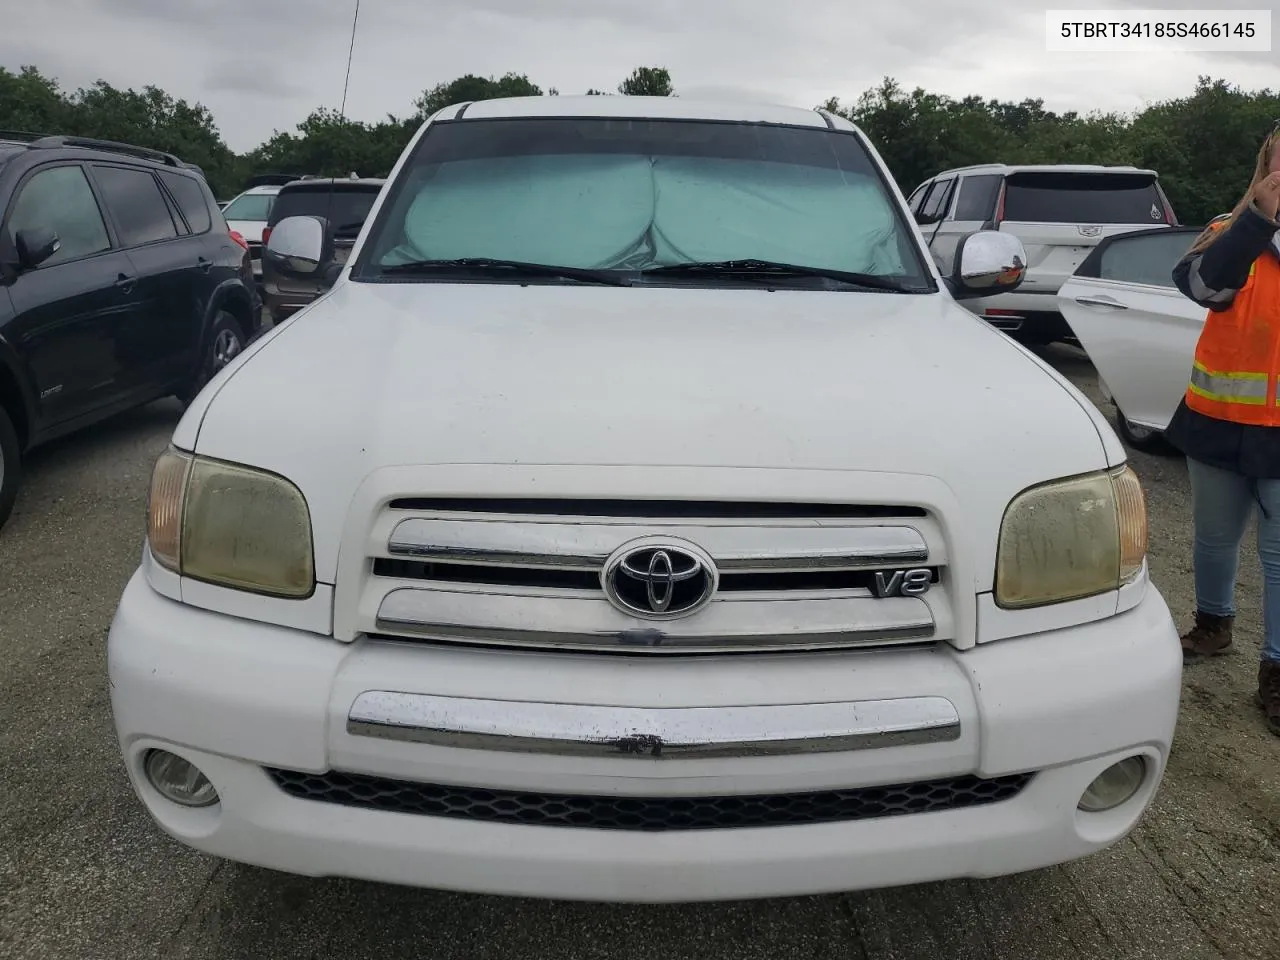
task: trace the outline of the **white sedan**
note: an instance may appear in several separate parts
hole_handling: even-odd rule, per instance
[[[1170,452],[1163,435],[1187,387],[1196,345],[1207,311],[1177,290],[1171,272],[1203,228],[1178,226],[1143,230],[1112,236],[1101,242],[1058,292],[1059,308],[1098,372],[1104,394],[1116,405],[1117,430],[1131,447],[1149,452]]]

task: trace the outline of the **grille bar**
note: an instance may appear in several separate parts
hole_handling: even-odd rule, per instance
[[[628,542],[656,534],[693,541],[713,557],[721,573],[872,569],[928,561],[929,546],[920,532],[909,526],[869,525],[772,525],[672,524],[655,521],[642,524],[612,523],[504,522],[434,518],[412,518],[399,521],[388,540],[387,551],[391,556],[446,563],[599,571],[616,548]]]
[[[859,821],[976,807],[1002,802],[1017,796],[1035,775],[1028,773],[992,778],[966,776],[913,783],[786,794],[658,797],[571,795],[420,783],[342,772],[313,774],[266,767],[267,774],[280,789],[294,798],[379,811],[497,823],[623,831],[661,832],[804,825]]]
[[[605,600],[583,597],[580,591],[561,591],[555,594],[500,594],[442,584],[432,588],[403,587],[392,590],[383,597],[376,618],[376,631],[438,641],[454,640],[505,645],[539,646],[612,651],[635,649],[653,653],[714,652],[737,648],[751,651],[816,649],[919,642],[933,639],[937,628],[930,606],[920,598],[837,597],[788,602],[751,599],[714,602],[695,616],[669,621],[644,621],[624,615]]]
[[[726,518],[753,521],[766,519],[873,518],[926,517],[926,511],[916,506],[875,504],[699,501],[582,499],[569,500],[546,498],[454,498],[409,497],[392,500],[388,507],[393,510],[504,515],[643,519],[650,520],[669,518]]]

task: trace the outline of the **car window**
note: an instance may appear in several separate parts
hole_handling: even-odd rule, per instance
[[[695,262],[753,259],[894,277],[928,286],[928,273],[885,178],[858,137],[822,127],[807,128],[752,123],[624,118],[534,118],[437,123],[420,139],[389,191],[354,270],[356,279],[382,279],[381,268],[421,259],[494,258],[603,270],[632,271]],[[733,286],[733,278],[701,275],[694,284]]]
[[[181,236],[188,236],[191,232],[185,223],[174,198],[162,189],[161,194],[176,230],[177,234]]]
[[[1017,222],[1115,224],[1149,224],[1165,222],[1164,204],[1153,177],[1148,174],[1029,172],[1008,175],[1003,220]]]
[[[333,225],[336,239],[355,239],[378,196],[378,190],[369,188],[355,189],[348,186],[340,186],[334,190],[313,186],[304,189],[284,190],[279,194],[270,214],[269,224],[273,227],[283,219],[294,216],[313,216],[325,218]]]
[[[11,239],[19,230],[41,228],[54,230],[61,242],[60,249],[41,265],[44,266],[81,258],[110,249],[108,233],[94,194],[81,167],[75,164],[42,170],[31,177],[21,189],[11,208],[8,229]]]
[[[192,177],[161,171],[160,177],[177,203],[182,214],[195,234],[202,234],[211,229],[212,221],[206,196],[199,182]]]
[[[914,213],[919,212],[919,206],[931,181],[928,181],[918,186],[910,195],[907,200],[908,207]]]
[[[968,175],[961,180],[954,216],[956,221],[988,221],[994,214],[999,191],[1003,177],[999,174]]]
[[[923,218],[923,208],[935,194],[935,188],[940,191],[942,187],[938,186],[933,180],[923,185],[921,195],[917,197],[915,203],[911,208],[917,220]]]
[[[1194,239],[1194,234],[1179,230],[1162,231],[1157,233],[1115,238],[1099,253],[1098,276],[1103,279],[1170,288],[1175,287],[1171,271],[1186,253]]]
[[[229,221],[268,221],[276,194],[243,194],[231,201],[223,210],[224,218]]]
[[[120,167],[95,165],[94,171],[103,191],[104,201],[118,226],[122,245],[128,247],[174,238],[178,235],[169,207],[153,175],[149,171]]]
[[[924,218],[934,220],[944,217],[949,206],[954,184],[954,177],[944,180],[938,180],[925,201],[921,211]]]

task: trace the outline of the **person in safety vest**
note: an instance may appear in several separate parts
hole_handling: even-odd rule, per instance
[[[1185,663],[1227,653],[1232,646],[1235,583],[1241,541],[1256,506],[1258,513],[1257,542],[1265,580],[1262,648],[1257,699],[1271,731],[1280,737],[1280,394],[1276,391],[1280,378],[1280,120],[1259,150],[1256,169],[1248,190],[1233,210],[1210,223],[1173,270],[1173,279],[1183,294],[1209,310],[1197,345],[1189,384],[1165,437],[1186,455],[1193,497],[1194,542],[1193,557],[1196,599],[1195,624],[1181,639]]]

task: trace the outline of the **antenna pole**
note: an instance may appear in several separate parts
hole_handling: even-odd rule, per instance
[[[340,112],[340,116],[345,120],[345,111],[351,71],[360,7],[360,0],[355,0],[354,14],[351,31],[350,44]]]
[[[360,7],[360,0],[355,1],[347,65],[340,111],[340,120],[345,121],[345,111],[351,71]],[[333,212],[336,175],[336,170],[330,178],[329,187],[327,192],[325,221],[327,230],[333,230]]]

